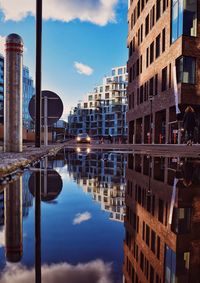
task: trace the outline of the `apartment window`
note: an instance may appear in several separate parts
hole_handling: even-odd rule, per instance
[[[171,82],[172,76],[171,63],[169,66],[169,88],[171,88]]]
[[[150,229],[148,225],[146,223],[146,238],[145,236],[146,240],[146,244],[149,246],[150,242]]]
[[[155,22],[155,4],[151,10],[150,15],[150,29],[154,26]]]
[[[134,108],[134,91],[132,94],[132,108]]]
[[[154,42],[152,42],[150,46],[150,64],[153,62],[154,58]]]
[[[140,73],[142,73],[142,54],[140,57]]]
[[[141,40],[141,44],[143,41],[143,25],[142,23],[140,30],[141,34],[140,38]]]
[[[145,1],[146,0],[141,0],[141,11],[144,9]]]
[[[156,20],[158,20],[160,18],[161,14],[161,0],[157,0],[156,3]]]
[[[141,250],[140,255],[140,267],[143,272],[144,270],[144,255]]]
[[[191,218],[191,208],[174,208],[173,212],[172,229],[173,232],[179,234],[186,233],[190,232]]]
[[[145,35],[147,36],[149,32],[149,16],[148,14],[145,20]]]
[[[139,0],[137,4],[137,18],[139,18],[140,14],[140,0]]]
[[[162,91],[165,91],[167,88],[167,67],[165,67],[162,71]]]
[[[132,67],[132,78],[134,81],[135,78],[135,74],[136,76],[135,71],[135,63]]]
[[[197,1],[189,0],[185,0],[183,5],[183,0],[172,0],[172,22],[171,24],[172,28],[171,39],[172,43],[183,34],[185,35],[192,36],[197,36]]]
[[[143,220],[143,226],[142,235],[142,239],[145,240],[145,222]]]
[[[188,57],[182,56],[176,60],[177,80],[178,83],[186,83],[195,84],[196,82],[196,59],[193,57]]]
[[[149,64],[149,48],[147,48],[146,51],[146,68],[148,68]]]
[[[134,26],[136,22],[136,7],[134,10]]]
[[[132,41],[132,53],[135,52],[135,36]]]
[[[157,250],[156,255],[159,260],[160,258],[160,238],[161,237],[157,236]]]
[[[133,56],[132,55],[133,45],[132,46],[133,42],[131,40],[129,48],[129,57]]]
[[[140,44],[140,40],[141,42],[140,37],[141,33],[140,35],[140,29],[139,29],[137,34],[138,38],[138,47]]]
[[[163,200],[159,199],[158,215],[158,220],[162,223],[163,223],[164,213],[164,204]]]
[[[152,77],[149,82],[149,96],[153,96],[154,92],[154,80]]]
[[[140,91],[138,87],[137,89],[137,105],[139,105],[139,104],[140,98],[139,100]]]
[[[129,111],[131,108],[131,104],[132,106],[131,100],[132,98],[130,94],[129,96],[129,102],[128,100]]]
[[[158,74],[156,74],[155,77],[155,91],[154,95],[157,95],[158,93]]]
[[[160,33],[156,38],[156,57],[157,59],[160,55],[160,37],[161,39]]]
[[[140,69],[139,58],[136,63],[136,75],[139,76]]]
[[[163,0],[163,14],[168,6],[168,0]]]
[[[132,66],[129,70],[129,83],[133,82],[132,81]]]
[[[154,254],[155,253],[156,247],[156,235],[154,231],[152,229],[151,231],[151,250]]]
[[[143,86],[141,86],[140,89],[140,104],[143,103]],[[138,201],[141,205],[141,187],[140,189],[140,193],[138,197]],[[139,197],[140,195],[140,199]]]
[[[133,16],[133,12],[131,15],[131,29],[132,31],[134,25]]]
[[[150,266],[150,283],[154,283],[154,270],[152,266]]]
[[[162,31],[162,52],[166,51],[165,50],[166,40],[166,34],[165,27]]]

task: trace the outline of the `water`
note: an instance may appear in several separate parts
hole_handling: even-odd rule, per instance
[[[63,150],[56,157],[43,160],[40,164],[40,169],[33,168],[2,189],[1,198],[1,204],[0,261],[1,278],[0,282],[5,283],[10,282],[15,283],[34,282],[35,246],[35,206],[34,189],[37,182],[38,173],[41,169],[41,196],[42,200],[41,207],[41,257],[42,273],[44,277],[43,282],[68,282],[72,283],[85,282],[122,282],[123,249],[124,231],[123,221],[124,217],[125,172],[126,164],[126,156],[121,154],[95,152],[91,153],[69,151]]]
[[[178,283],[200,283],[200,159],[169,156],[165,157],[139,154],[127,154],[113,152],[78,150],[63,150],[55,157],[44,159],[37,167],[25,172],[8,185],[1,188],[0,203],[0,283],[30,283],[35,282],[35,270],[38,276],[42,270],[42,283],[119,283],[123,282]],[[35,187],[39,186],[41,180],[41,218],[39,213],[35,222]],[[35,256],[35,224],[38,229],[41,220],[41,242],[36,240],[36,259]],[[39,261],[41,256],[41,266]]]

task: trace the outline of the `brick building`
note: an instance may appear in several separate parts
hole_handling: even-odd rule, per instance
[[[200,65],[199,47],[200,43],[200,4],[200,0],[129,0],[128,22],[129,26],[128,37],[129,58],[128,63],[129,82],[128,87],[128,92],[129,108],[127,116],[130,143],[178,143],[178,134],[181,128],[181,122],[185,109],[187,105],[192,105],[197,112],[199,112],[200,96],[200,73],[199,69]]]
[[[125,225],[126,235],[124,243],[124,283],[131,283],[148,282],[153,283],[191,283],[198,283],[200,276],[200,183],[199,176],[200,171],[199,160],[171,158],[165,157],[151,157],[137,154],[135,155],[129,155],[128,161],[126,199],[125,198],[126,210]]]

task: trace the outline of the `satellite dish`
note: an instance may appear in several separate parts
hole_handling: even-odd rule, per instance
[[[47,108],[48,118],[47,122],[48,126],[52,125],[58,121],[61,117],[62,116],[64,107],[63,108],[63,103],[60,97],[55,93],[51,91],[45,90],[43,91],[42,92],[42,107],[41,122],[43,126],[44,124],[44,101],[46,96],[47,98]],[[31,99],[29,103],[29,112],[32,119],[35,120],[35,94]]]

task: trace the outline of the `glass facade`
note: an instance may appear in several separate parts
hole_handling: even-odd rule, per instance
[[[177,82],[180,83],[186,83],[195,84],[196,82],[196,59],[193,57],[188,57],[182,56],[176,60],[177,78]]]
[[[172,18],[171,39],[172,43],[178,38],[182,35],[193,36],[197,36],[197,1],[195,0],[172,0]]]

